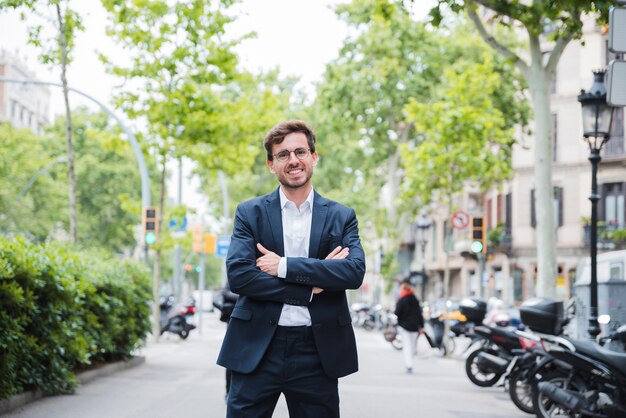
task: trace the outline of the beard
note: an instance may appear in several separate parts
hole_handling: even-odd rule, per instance
[[[280,184],[289,189],[297,189],[303,187],[309,183],[313,173],[312,168],[308,171],[306,167],[298,166],[290,166],[284,171],[288,171],[295,168],[302,168],[302,173],[296,178],[290,178],[286,173],[282,171],[279,173],[277,175]]]

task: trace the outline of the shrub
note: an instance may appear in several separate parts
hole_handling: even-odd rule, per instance
[[[147,269],[140,264],[75,250],[71,245],[63,244],[33,245],[22,237],[8,239],[0,237],[0,399],[27,390],[39,389],[47,393],[62,393],[71,391],[77,385],[73,370],[93,363],[129,358],[150,330],[149,316],[150,282]]]

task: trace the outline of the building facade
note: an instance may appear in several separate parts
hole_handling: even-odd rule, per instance
[[[454,205],[472,216],[484,216],[487,223],[489,245],[482,270],[479,260],[469,252],[469,228],[459,230],[451,228],[448,207],[437,207],[432,210],[433,225],[425,257],[429,280],[426,290],[427,299],[442,298],[445,270],[449,271],[449,293],[454,299],[472,295],[487,297],[496,296],[513,306],[535,295],[537,258],[536,253],[537,240],[534,204],[534,137],[523,137],[518,140],[513,152],[514,177],[508,182],[485,193],[467,190]],[[584,45],[577,41],[571,42],[562,55],[552,86],[551,97],[554,211],[558,271],[556,292],[558,299],[570,298],[579,262],[589,255],[589,223],[591,204],[588,198],[591,192],[591,165],[588,159],[589,151],[582,134],[581,106],[577,99],[582,89],[588,90],[593,81],[593,70],[605,68],[613,56],[608,50],[606,30],[597,26],[591,18],[584,25]],[[626,157],[624,139],[624,108],[615,108],[610,140],[604,146],[598,173],[599,201],[599,252],[625,248],[621,230],[626,229]],[[445,242],[445,228],[451,229],[449,242]],[[414,259],[421,263],[421,253],[416,252]],[[543,46],[547,53],[551,45],[547,43]],[[482,281],[478,276],[483,269]]]
[[[10,121],[15,127],[31,129],[34,133],[42,133],[44,126],[50,123],[49,117],[50,111],[50,92],[48,87],[39,85],[8,82],[0,82],[0,121]],[[0,49],[0,77],[11,79],[36,80],[35,74],[27,69],[26,65],[15,55]]]

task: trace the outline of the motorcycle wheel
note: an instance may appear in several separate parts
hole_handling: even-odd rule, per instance
[[[480,387],[491,387],[500,379],[501,373],[490,372],[481,370],[477,363],[477,358],[480,353],[484,352],[496,355],[493,350],[479,349],[472,352],[468,357],[465,364],[466,373],[471,382]]]
[[[189,336],[190,330],[186,325],[180,330],[179,334],[180,338],[184,340]]]
[[[535,384],[532,392],[535,415],[539,418],[555,418],[559,417],[576,418],[586,418],[589,416],[583,414],[568,410],[553,401],[539,391]],[[587,392],[587,385],[580,379],[575,378],[568,382],[569,376],[558,369],[545,373],[541,381],[551,382],[561,388],[565,388],[567,385],[567,389],[578,392]]]
[[[534,414],[534,408],[532,390],[532,386],[526,380],[524,370],[518,369],[514,369],[509,376],[508,381],[508,388],[510,397],[515,406],[524,412],[530,414]]]

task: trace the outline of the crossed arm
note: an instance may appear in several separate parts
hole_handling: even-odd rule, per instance
[[[365,270],[364,256],[358,236],[357,222],[354,213],[344,229],[344,240],[327,255],[326,259],[304,258],[287,258],[287,278],[279,278],[277,275],[280,256],[259,244],[248,220],[255,215],[249,215],[244,207],[238,207],[236,212],[232,239],[226,263],[231,290],[237,294],[259,300],[265,300],[298,305],[307,305],[311,299],[311,292],[318,294],[323,291],[355,289],[361,285]]]
[[[263,255],[256,260],[256,265],[264,272],[273,276],[278,276],[278,267],[281,257],[275,253],[268,250],[259,243],[257,243],[257,248]],[[349,254],[349,248],[338,246],[332,250],[325,259],[345,259]],[[319,294],[325,290],[314,285],[313,290],[313,294]]]

